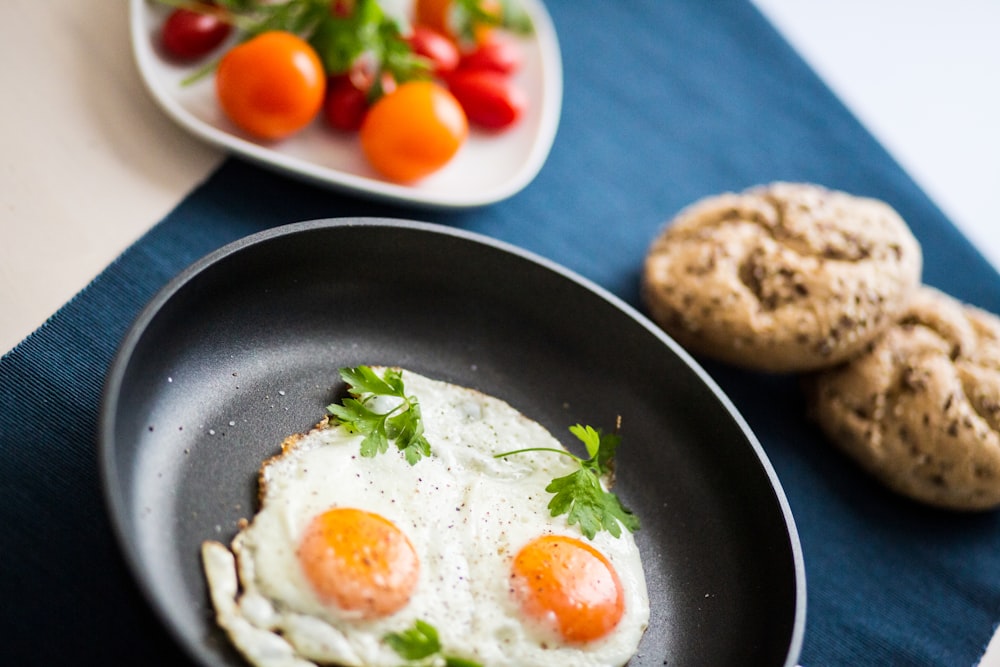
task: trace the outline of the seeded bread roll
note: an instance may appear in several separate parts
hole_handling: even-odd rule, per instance
[[[957,510],[978,510],[1000,506],[1000,318],[962,303],[930,287],[920,290],[903,317],[864,353],[843,366],[815,374],[806,381],[811,415],[833,442],[891,489],[924,503]]]
[[[831,366],[860,351],[896,319],[919,284],[922,265],[921,249],[903,219],[885,203],[807,184],[777,183],[736,194],[724,194],[703,199],[682,211],[654,241],[647,255],[642,278],[642,298],[652,318],[689,351],[748,368],[772,372],[799,372]]]

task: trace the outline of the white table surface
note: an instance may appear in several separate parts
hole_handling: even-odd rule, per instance
[[[923,189],[996,267],[1000,267],[1000,216],[992,200],[1000,191],[1000,4],[997,0],[755,0],[756,4]]]
[[[224,154],[189,137],[158,110],[142,86],[130,52],[126,3],[121,0],[4,0],[0,5],[0,58],[7,95],[0,129],[0,354],[12,348],[89,282],[124,249],[157,222],[220,163]],[[996,267],[1000,267],[1000,233],[992,199],[1000,189],[1000,19],[1000,2],[993,0],[755,0],[760,8],[901,164]],[[1000,667],[1000,639],[994,639],[982,666]]]

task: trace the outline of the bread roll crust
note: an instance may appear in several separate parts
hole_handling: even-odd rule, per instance
[[[641,297],[652,319],[691,352],[747,368],[771,372],[800,372],[830,366],[853,356],[884,331],[904,309],[921,280],[922,258],[920,246],[901,217],[883,202],[803,183],[774,183],[737,194],[727,193],[702,199],[679,213],[652,243],[643,266]]]
[[[981,510],[1000,506],[1000,317],[965,304],[931,287],[922,287],[901,319],[863,354],[839,367],[818,373],[806,380],[810,413],[831,440],[859,464],[896,492],[927,504],[957,510]]]

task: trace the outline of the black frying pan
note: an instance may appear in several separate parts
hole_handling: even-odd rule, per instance
[[[395,220],[345,219],[300,223],[260,233],[222,248],[188,268],[153,299],[127,334],[107,378],[100,428],[100,453],[108,504],[125,556],[148,599],[178,641],[203,665],[243,665],[214,622],[200,565],[199,546],[204,539],[230,540],[240,519],[255,512],[256,470],[286,435],[310,428],[342,390],[337,369],[360,364],[396,365],[495,395],[544,425],[574,449],[567,425],[580,422],[611,427],[621,414],[623,436],[616,491],[643,521],[637,538],[643,557],[652,605],[651,624],[631,665],[795,665],[801,645],[805,614],[805,585],[801,551],[788,505],[762,449],[732,405],[683,350],[644,317],[603,290],[545,260],[494,240],[442,226]]]

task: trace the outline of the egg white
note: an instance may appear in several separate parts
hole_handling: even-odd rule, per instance
[[[446,652],[492,667],[591,667],[624,665],[634,653],[648,622],[649,604],[639,551],[627,530],[618,539],[602,531],[590,543],[614,565],[625,593],[625,615],[608,637],[582,645],[566,645],[554,640],[549,630],[523,617],[509,590],[509,567],[514,554],[531,539],[551,533],[581,537],[578,527],[568,525],[564,516],[551,518],[547,505],[551,496],[543,489],[553,478],[573,472],[575,464],[567,457],[536,451],[496,460],[494,454],[530,447],[563,448],[551,434],[500,399],[403,370],[405,392],[418,397],[432,455],[411,466],[397,449],[368,459],[359,455],[361,437],[340,426],[313,429],[263,466],[261,508],[250,524],[235,536],[231,550],[216,542],[206,542],[201,553],[217,620],[249,662],[260,667],[305,667],[316,663],[378,667],[398,667],[402,659],[381,640],[386,633],[407,630],[418,618],[436,627]],[[389,617],[371,620],[355,618],[320,601],[306,579],[296,555],[297,545],[312,518],[332,507],[354,507],[376,513],[395,523],[408,537],[420,558],[420,578],[408,605]]]

